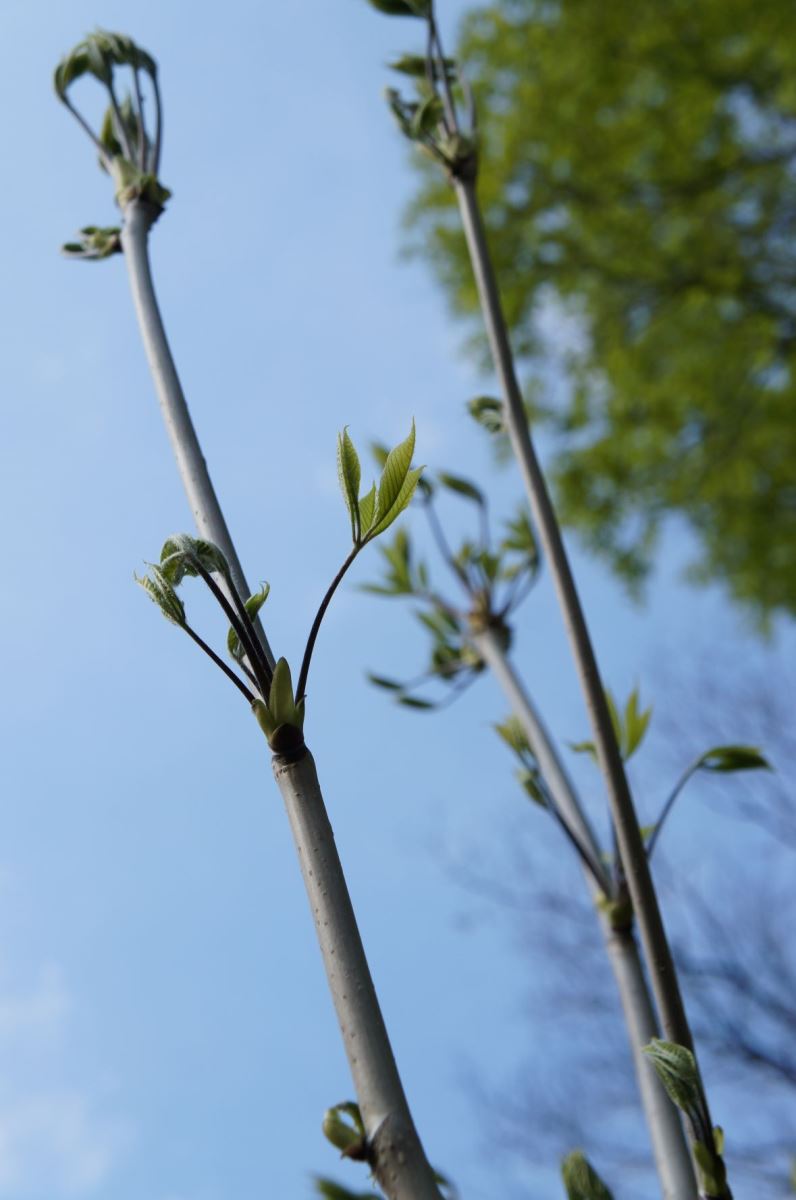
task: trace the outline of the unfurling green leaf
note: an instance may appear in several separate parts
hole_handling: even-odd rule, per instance
[[[285,658],[281,657],[275,665],[268,701],[269,712],[277,725],[288,724],[301,726],[298,721],[290,668]]]
[[[702,756],[699,763],[700,769],[716,772],[730,772],[755,769],[761,769],[772,770],[771,766],[757,747],[741,745],[727,745],[713,748]]]
[[[87,261],[98,261],[122,252],[121,239],[121,231],[119,227],[104,227],[88,226],[80,229],[80,242],[65,243],[62,247],[62,253],[71,258],[77,258]]]
[[[114,65],[125,65],[147,72],[153,79],[158,71],[155,60],[128,37],[102,30],[96,30],[64,56],[55,71],[54,84],[56,92],[60,99],[65,100],[67,91],[73,82],[86,73],[92,74],[106,85],[111,79]]]
[[[437,479],[442,486],[458,494],[470,499],[479,505],[484,507],[485,499],[481,490],[469,481],[458,476],[445,472],[437,472]]]
[[[270,592],[270,587],[269,583],[264,583],[259,591],[245,601],[245,609],[253,622],[267,599]],[[245,659],[245,653],[234,627],[230,627],[227,637],[227,648],[232,658],[239,663]]]
[[[200,575],[199,567],[209,574],[216,573],[229,580],[229,568],[223,553],[215,544],[202,539],[194,538],[186,534],[176,534],[167,539],[162,548],[160,565],[169,582],[176,588],[185,576],[194,577]]]
[[[470,400],[467,404],[467,410],[473,418],[479,424],[488,432],[494,434],[504,433],[506,429],[504,414],[504,406],[500,400],[492,397],[480,396]]]
[[[338,436],[337,461],[339,481],[351,522],[352,538],[355,545],[359,543],[361,535],[359,501],[358,502],[361,473],[359,458],[346,427]]]
[[[304,744],[302,732],[305,714],[305,701],[303,697],[299,702],[295,702],[290,669],[286,660],[281,657],[275,666],[267,704],[258,698],[253,701],[252,710],[274,753],[288,755],[301,754]]]
[[[712,1146],[708,1146],[703,1142],[698,1140],[693,1143],[693,1151],[698,1170],[700,1193],[711,1197],[722,1197],[727,1196],[726,1183],[726,1169],[719,1152]]]
[[[623,760],[627,761],[642,742],[650,722],[652,711],[651,707],[642,711],[639,707],[637,688],[632,692],[626,704],[624,714],[620,714],[612,693],[606,689],[605,695],[606,703],[619,750]],[[570,743],[570,748],[577,753],[588,753],[597,761],[598,757],[595,744],[590,740],[577,743]]]
[[[322,1129],[325,1136],[335,1147],[341,1151],[342,1156],[360,1160],[366,1158],[366,1139],[364,1125],[358,1105],[349,1101],[333,1106],[326,1111],[322,1124]]]
[[[562,1175],[567,1194],[568,1200],[613,1200],[612,1194],[591,1166],[584,1154],[580,1151],[573,1151],[562,1162]]]
[[[692,1115],[698,1111],[701,1103],[701,1090],[696,1062],[690,1050],[678,1044],[655,1038],[643,1049],[654,1066],[660,1080],[670,1098],[683,1112]]]
[[[184,626],[186,622],[184,606],[162,569],[156,564],[148,564],[152,573],[141,578],[134,576],[135,580],[158,606],[165,617],[170,621],[180,626]]]
[[[421,140],[433,134],[443,117],[444,111],[441,99],[433,94],[427,97],[415,110],[410,123],[410,136],[416,140]]]

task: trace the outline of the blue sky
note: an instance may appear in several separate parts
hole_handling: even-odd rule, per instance
[[[412,47],[412,23],[381,19],[360,0],[178,5],[73,0],[68,5],[7,0],[2,9],[4,140],[2,338],[6,398],[0,456],[6,568],[0,599],[4,797],[0,846],[0,1200],[250,1200],[263,1195],[306,1200],[314,1170],[365,1187],[365,1178],[340,1166],[318,1130],[324,1108],[351,1092],[294,854],[262,738],[236,694],[134,588],[131,574],[189,519],[146,370],[121,259],[91,266],[65,261],[57,249],[80,225],[114,221],[111,191],[88,142],[51,93],[51,72],[60,55],[95,25],[128,32],[159,58],[166,114],[162,178],[175,195],[152,237],[159,294],[189,403],[250,582],[271,581],[265,620],[275,650],[297,660],[317,603],[347,550],[347,519],[336,485],[335,435],[345,423],[358,443],[399,440],[416,418],[419,460],[488,478],[499,502],[511,507],[518,489],[511,471],[497,472],[462,406],[485,388],[423,264],[400,261],[400,216],[413,187],[407,152],[380,99],[389,56]],[[432,720],[396,710],[364,681],[366,669],[411,674],[426,649],[408,614],[346,586],[335,602],[315,652],[307,728],[407,1090],[430,1155],[472,1200],[500,1194],[558,1195],[553,1176],[489,1154],[484,1116],[465,1080],[475,1075],[497,1085],[538,1042],[523,1009],[530,982],[556,969],[542,959],[524,963],[499,916],[474,916],[474,900],[452,877],[451,862],[464,859],[487,871],[528,814],[490,725],[504,707],[486,680],[452,711]],[[651,698],[679,664],[732,658],[774,672],[794,638],[790,628],[763,645],[714,591],[693,592],[678,579],[688,540],[673,528],[646,605],[635,608],[602,569],[574,553],[606,679],[620,696],[638,682]],[[517,656],[552,727],[567,740],[586,730],[547,578],[521,615]],[[222,637],[223,627],[196,589],[186,597],[198,624]],[[440,0],[440,18],[450,31],[468,5]],[[551,875],[578,889],[578,869],[563,858]],[[374,577],[376,554],[357,567],[352,583]],[[538,846],[557,856],[557,840],[541,830]]]

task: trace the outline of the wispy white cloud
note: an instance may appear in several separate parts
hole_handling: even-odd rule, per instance
[[[26,990],[4,986],[7,982],[0,979],[0,1199],[11,1200],[47,1195],[55,1200],[90,1196],[108,1177],[132,1139],[132,1126],[123,1117],[108,1112],[104,1098],[89,1083],[64,1082],[62,1060],[68,1034],[68,1024],[74,1004],[60,970],[54,964],[43,967],[33,984]]]
[[[130,1132],[123,1121],[101,1114],[87,1096],[76,1090],[55,1090],[48,1092],[42,1091],[0,1102],[0,1196],[11,1197],[42,1195],[73,1197],[87,1196],[106,1180],[119,1155],[129,1142]]]

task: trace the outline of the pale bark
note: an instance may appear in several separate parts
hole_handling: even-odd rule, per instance
[[[307,750],[298,761],[289,761],[275,754],[273,761],[274,774],[285,804],[297,850],[329,984],[366,1132],[370,1164],[380,1185],[390,1200],[441,1200],[439,1189],[422,1147],[409,1110],[371,976],[311,754]]]
[[[652,1001],[632,927],[614,929],[607,913],[596,908],[608,957],[619,994],[636,1077],[664,1200],[696,1200],[697,1188],[689,1151],[679,1114],[662,1087],[643,1047],[659,1034]],[[523,730],[558,811],[577,835],[595,861],[601,862],[600,847],[556,747],[523,684],[498,640],[490,630],[470,635],[472,644],[495,677]],[[586,882],[595,903],[604,895],[588,868],[584,867]]]
[[[135,200],[126,207],[121,238],[138,323],[165,426],[199,535],[219,547],[227,560],[234,586],[244,600],[251,594],[216,494],[185,398],[168,342],[154,287],[149,258],[148,240],[150,228],[157,216],[157,209],[143,200]],[[274,657],[261,624],[257,619],[255,626],[270,666],[274,667]]]

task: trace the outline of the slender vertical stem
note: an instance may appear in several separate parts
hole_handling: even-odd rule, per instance
[[[618,989],[640,1094],[664,1200],[695,1200],[696,1185],[689,1153],[678,1112],[665,1093],[642,1047],[659,1034],[653,1006],[632,928],[614,929],[607,913],[597,910],[606,950]],[[560,814],[597,861],[601,862],[599,845],[578,796],[550,735],[499,641],[489,629],[471,637],[474,647],[490,669],[521,725]],[[586,881],[594,900],[600,898],[592,874],[584,869]],[[604,895],[610,895],[610,881],[607,876],[602,882]]]
[[[297,849],[324,963],[366,1131],[369,1161],[375,1176],[389,1200],[442,1200],[410,1113],[363,948],[346,883],[311,755],[307,750],[296,763],[274,755],[273,772],[283,797]]]
[[[639,826],[609,714],[592,644],[557,520],[531,439],[516,376],[502,307],[473,182],[456,179],[454,183],[495,367],[499,378],[512,446],[520,467],[532,511],[553,580],[583,692],[609,800],[623,862],[665,1035],[669,1040],[693,1049],[693,1041],[656,895]]]
[[[112,110],[115,121],[117,138],[122,148],[125,157],[130,164],[136,164],[135,152],[125,124],[122,115],[111,76],[108,86],[108,92],[110,97]]]
[[[144,109],[140,77],[139,69],[134,66],[133,71],[135,101],[138,120],[138,159],[141,171],[146,172],[147,168],[147,139],[144,118]]]
[[[157,73],[157,69],[151,74],[155,103],[155,132],[153,144],[150,153],[149,170],[155,177],[159,176],[163,124],[161,99]]]
[[[154,289],[148,253],[148,234],[158,210],[141,199],[132,202],[126,207],[122,241],[137,317],[163,417],[199,534],[219,547],[227,560],[234,586],[242,597],[249,597],[250,591],[216,495],[185,399],[165,332]],[[269,665],[273,670],[274,657],[260,622],[256,620],[254,625]]]

